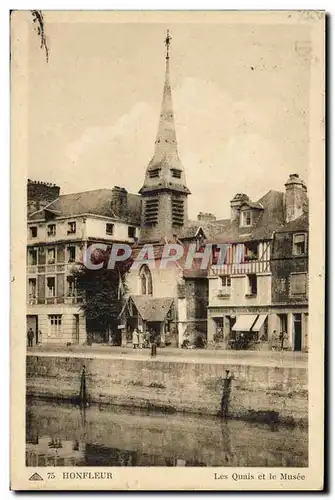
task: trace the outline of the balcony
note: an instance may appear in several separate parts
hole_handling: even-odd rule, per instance
[[[270,260],[261,260],[251,259],[244,262],[227,264],[215,265],[211,266],[209,273],[210,276],[242,274],[270,273]]]
[[[27,268],[27,274],[35,274],[56,273],[65,272],[70,273],[76,265],[76,262],[67,263],[57,264],[35,265],[28,265]]]
[[[64,304],[69,305],[76,304],[80,304],[84,301],[82,297],[69,296],[63,297],[65,296],[61,297],[49,297],[45,298],[29,297],[27,301],[28,306],[29,305],[51,305]]]

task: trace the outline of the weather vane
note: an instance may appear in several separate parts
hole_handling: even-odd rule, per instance
[[[165,42],[166,48],[167,50],[166,59],[169,59],[169,51],[170,45],[172,38],[170,35],[169,30],[168,28],[167,31]]]

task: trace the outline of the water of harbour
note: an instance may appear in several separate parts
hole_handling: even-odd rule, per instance
[[[229,420],[226,423],[215,417],[160,413],[95,405],[84,409],[69,404],[29,399],[27,403],[26,422],[26,466],[188,466],[267,467],[304,467],[308,465],[308,433],[306,429]]]

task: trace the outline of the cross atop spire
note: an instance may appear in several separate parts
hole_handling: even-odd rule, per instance
[[[172,38],[170,35],[169,30],[168,28],[165,40],[166,50],[166,58],[168,61],[169,57],[169,53],[170,45]]]

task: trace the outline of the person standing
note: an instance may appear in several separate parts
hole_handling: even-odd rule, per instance
[[[144,336],[143,331],[139,331],[138,335],[139,341],[139,348],[141,349],[143,348],[144,340]]]
[[[33,347],[34,331],[33,332],[32,328],[29,328],[28,332],[27,333],[28,343],[28,347]]]
[[[231,385],[233,377],[234,376],[230,375],[230,371],[226,369],[226,374],[224,380],[223,378],[222,396],[221,401],[221,405],[220,414],[222,419],[223,417],[226,421],[228,417],[229,402],[230,400],[231,390]]]
[[[134,329],[133,332],[132,337],[133,349],[137,349],[138,348],[139,340],[138,333],[137,329]]]

